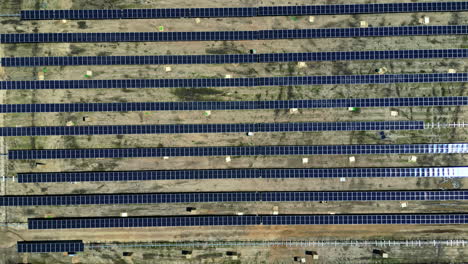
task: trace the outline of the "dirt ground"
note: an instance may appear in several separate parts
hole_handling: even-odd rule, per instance
[[[0,214],[2,221],[0,236],[0,263],[292,263],[295,256],[304,256],[305,250],[314,250],[320,253],[320,260],[307,259],[312,263],[464,263],[468,257],[468,250],[463,247],[388,247],[389,259],[384,260],[372,253],[373,247],[327,247],[310,249],[278,247],[249,247],[243,248],[217,247],[195,248],[191,259],[186,259],[180,252],[187,248],[133,248],[117,247],[115,243],[141,243],[175,241],[289,240],[366,239],[462,239],[467,237],[468,225],[285,226],[173,228],[144,228],[124,229],[29,231],[24,224],[30,217],[119,216],[123,211],[132,216],[155,215],[188,215],[186,207],[197,207],[197,214],[270,214],[277,205],[281,214],[379,213],[439,213],[468,212],[467,203],[458,201],[430,202],[411,201],[405,209],[399,201],[382,202],[275,203],[230,203],[32,207],[3,207]],[[230,168],[298,168],[365,167],[462,166],[467,164],[468,154],[417,155],[417,163],[408,162],[410,155],[376,155],[356,156],[356,162],[350,165],[348,156],[309,156],[309,164],[302,164],[302,156],[250,157],[232,157],[232,162],[226,164],[225,157],[177,157],[164,160],[159,158],[8,161],[3,171],[7,181],[2,182],[2,193],[10,195],[175,192],[246,191],[415,190],[465,189],[467,179],[362,178],[342,181],[338,179],[272,179],[120,182],[19,184],[15,181],[17,173],[27,172],[148,170]],[[468,84],[429,84],[349,85],[217,88],[197,89],[90,89],[66,90],[27,90],[7,91],[1,94],[1,101],[8,104],[29,103],[119,102],[267,100],[439,96],[468,96]],[[468,36],[415,36],[409,37],[212,42],[0,44],[0,56],[66,56],[244,54],[255,48],[258,53],[467,48]],[[83,66],[20,68],[0,68],[0,79],[5,80],[38,80],[38,72],[45,72],[45,80],[83,80],[87,70],[93,71],[93,79],[224,78],[227,74],[236,77],[373,74],[377,68],[386,67],[389,73],[439,73],[454,69],[458,72],[468,72],[467,59],[439,59],[433,60],[358,61],[348,62],[309,62],[302,68],[294,63],[198,65],[170,65],[173,71],[165,72],[165,65]],[[386,131],[387,139],[381,140],[377,132],[256,133],[253,137],[235,133],[213,134],[10,137],[2,139],[6,149],[122,148],[145,147],[293,145],[441,143],[468,142],[466,127],[417,131]],[[468,107],[406,108],[367,108],[355,113],[344,109],[301,109],[296,115],[285,111],[215,111],[208,117],[201,111],[129,112],[105,113],[52,113],[0,114],[4,126],[62,126],[71,120],[76,125],[225,123],[420,120],[430,123],[459,123],[468,119]],[[417,25],[420,17],[428,15],[432,25],[468,25],[468,15],[464,13],[438,13],[317,16],[312,24],[307,17],[220,18],[214,19],[174,19],[79,21],[21,21],[16,18],[0,18],[0,33],[79,32],[153,32],[163,26],[165,32],[359,27],[360,21],[367,21],[371,27]],[[0,0],[0,14],[16,14],[22,9],[176,8],[193,6],[185,0],[118,0],[102,1],[80,0]],[[17,254],[15,244],[21,240],[48,240],[53,239],[82,239],[87,243],[101,243],[115,246],[110,248],[88,249],[74,257],[57,254]],[[304,1],[269,0],[265,1],[242,0],[229,2],[230,6],[305,5]],[[225,7],[227,2],[220,0],[199,0],[195,7]],[[350,4],[343,0],[317,0],[314,4]],[[226,256],[227,250],[240,253],[239,261]],[[133,257],[122,257],[124,251],[134,252]],[[396,118],[389,115],[392,109],[400,112]],[[378,1],[354,0],[352,4]],[[386,3],[404,1],[386,0]]]

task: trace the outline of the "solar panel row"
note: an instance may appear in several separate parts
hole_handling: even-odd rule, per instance
[[[170,203],[200,203],[223,202],[298,202],[321,201],[431,201],[462,200],[468,200],[468,191],[462,190],[455,191],[393,191],[333,192],[215,192],[205,193],[201,192],[195,193],[150,193],[128,194],[98,194],[76,195],[51,195],[29,196],[0,196],[0,206],[48,206],[71,205],[124,204],[147,204]]]
[[[368,215],[362,214],[360,215],[287,215],[253,216],[248,215],[240,216],[196,216],[174,217],[144,217],[138,218],[134,217],[116,218],[76,218],[54,219],[28,219],[28,229],[68,229],[91,228],[117,228],[178,226],[234,226],[257,225],[332,225],[385,224],[468,224],[468,214],[392,214]]]
[[[290,6],[252,7],[228,8],[184,8],[162,9],[133,9],[111,10],[25,10],[21,11],[21,20],[43,20],[66,19],[121,19],[156,18],[185,18],[208,17],[243,17],[266,16],[283,16],[306,15],[356,14],[363,14],[421,12],[449,12],[464,11],[468,10],[468,2],[437,2],[433,3],[398,3],[376,4],[359,4],[337,5]]]
[[[107,158],[125,158],[148,157],[174,157],[181,156],[185,157],[194,156],[255,156],[262,155],[266,156],[275,155],[351,155],[374,154],[437,154],[460,153],[468,153],[468,143],[460,143],[458,144],[411,144],[389,145],[333,145],[311,146],[256,146],[234,147],[182,147],[152,148],[133,148],[111,149],[59,149],[37,150],[10,150],[7,157],[11,160],[55,159]]]
[[[242,124],[185,124],[163,125],[123,125],[101,126],[65,126],[55,127],[51,126],[35,127],[0,127],[0,136],[39,136],[62,135],[94,135],[149,134],[180,133],[231,133],[254,132],[299,132],[322,131],[363,131],[386,130],[419,130],[424,129],[424,121],[384,121],[380,122],[374,121],[372,122],[333,122],[311,123],[264,123]]]
[[[61,57],[19,57],[1,58],[1,62],[2,66],[7,67],[38,66],[56,66],[79,65],[107,65],[156,64],[213,64],[236,63],[257,63],[259,59],[258,55],[254,54],[233,54],[231,55],[172,55],[150,56],[105,56]],[[454,52],[458,58],[465,52]],[[452,51],[442,53],[452,54]]]
[[[350,28],[331,28],[309,29],[275,30],[245,31],[224,31],[210,32],[212,31],[198,32],[124,32],[102,33],[26,33],[0,34],[0,43],[61,43],[84,42],[148,42],[171,41],[230,41],[253,40],[294,39],[325,38],[338,38],[371,37],[406,36],[429,35],[464,35],[468,34],[468,25],[452,25],[448,26],[412,26],[390,27]]]
[[[44,20],[67,19],[78,19],[82,20],[87,19],[132,19],[155,18],[198,18],[221,17],[252,17],[257,16],[258,8],[253,8],[244,7],[240,8],[185,8],[163,9],[133,9],[111,10],[21,10],[21,20]]]
[[[52,112],[117,112],[140,111],[171,111],[206,110],[245,110],[268,109],[290,109],[295,108],[302,109],[325,108],[339,108],[358,107],[362,108],[371,107],[408,107],[457,106],[464,106],[468,105],[468,97],[462,96],[456,96],[454,97],[423,97],[401,98],[376,98],[354,99],[329,99],[307,100],[289,100],[267,101],[203,101],[181,102],[139,102],[117,103],[74,103],[68,104],[64,103],[48,104],[41,103],[35,104],[0,104],[0,113],[29,113]]]
[[[38,253],[59,252],[84,252],[84,244],[82,240],[72,240],[70,241],[64,240],[62,241],[17,241],[17,252],[22,253]]]
[[[290,16],[297,15],[322,15],[345,14],[366,14],[389,13],[425,12],[435,12],[464,11],[468,10],[468,2],[432,2],[430,3],[395,3],[373,4],[357,4],[335,5],[325,5],[303,6],[281,6],[259,7],[258,16],[282,16],[286,15]]]
[[[468,25],[459,25],[455,26],[412,26],[390,27],[380,27],[358,28],[334,28],[308,29],[271,30],[258,31],[257,38],[261,40],[266,39],[266,40],[283,39],[298,39],[321,38],[342,38],[365,37],[378,37],[401,36],[432,35],[461,35],[468,34]]]
[[[207,78],[201,79],[137,79],[115,80],[58,80],[36,81],[0,81],[0,90],[35,89],[82,89],[123,88],[127,89],[136,88],[196,88],[219,87],[245,87],[268,86],[315,85],[357,84],[379,84],[402,83],[435,83],[458,82],[468,82],[468,73],[433,73],[429,74],[407,74],[343,75],[319,76],[268,77],[246,78],[235,78],[211,79]]]
[[[379,60],[402,59],[422,59],[445,58],[468,58],[468,49],[439,49],[437,50],[398,50],[376,51],[359,51],[295,53],[246,54],[218,55],[172,55],[150,56],[102,56],[48,57],[13,57],[1,58],[1,65],[4,67],[23,67],[46,66],[98,65],[134,65],[157,64],[214,64],[237,63],[259,63],[282,62],[309,61],[339,61],[362,60]]]
[[[18,173],[18,183],[55,182],[71,182],[104,181],[132,181],[155,180],[188,180],[211,179],[235,179],[264,178],[268,179],[273,178],[345,178],[368,177],[445,177],[449,178],[462,177],[468,177],[468,167],[422,167],[418,168],[337,168],[315,169],[236,169],[214,170],[170,170],[148,171],[117,171],[95,172],[71,172],[27,173]]]
[[[55,43],[88,42],[143,42],[166,41],[219,41],[254,40],[258,39],[258,31],[219,31],[217,32],[124,32],[102,33],[31,33],[9,34],[0,34],[0,43]]]
[[[457,58],[463,58],[468,57],[468,49],[446,49],[442,50],[397,50],[375,51],[349,51],[327,52],[297,53],[282,53],[258,54],[259,58],[259,62],[280,62],[303,61],[337,61],[360,60],[379,60],[402,59],[412,59]]]

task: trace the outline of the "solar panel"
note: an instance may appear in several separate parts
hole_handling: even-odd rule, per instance
[[[111,10],[22,10],[20,15],[22,20],[45,20],[68,19],[132,19],[155,18],[173,18],[196,17],[243,17],[266,16],[318,15],[352,14],[402,13],[413,12],[451,12],[464,11],[468,10],[468,2],[436,2],[434,3],[397,3],[375,4],[358,4],[336,5],[291,6],[251,7],[229,8],[184,8],[162,9],[133,9]]]
[[[147,204],[170,203],[197,203],[220,202],[243,202],[260,201],[260,194],[256,192],[240,192],[210,193],[162,193],[118,194],[102,194],[80,195],[48,195],[26,196],[0,196],[0,204],[3,206],[49,206],[72,205],[124,204]]]
[[[296,53],[280,53],[260,54],[256,54],[259,58],[259,62],[265,63],[276,62],[314,61],[341,61],[364,60],[379,60],[414,59],[424,59],[447,58],[464,58],[468,57],[468,49],[446,49],[442,50],[398,50],[376,51],[349,51],[327,52]],[[17,63],[21,64],[22,62],[18,61]]]
[[[54,159],[107,158],[125,158],[148,157],[175,157],[179,156],[183,157],[198,156],[259,156],[282,155],[352,155],[375,154],[436,154],[459,153],[468,153],[468,143],[449,144],[410,144],[388,145],[332,145],[310,146],[253,146],[231,147],[183,147],[149,148],[93,149],[54,149],[32,150],[8,150],[8,159],[13,160]]]
[[[302,39],[325,38],[343,38],[366,37],[380,37],[403,36],[432,35],[463,35],[468,34],[468,25],[460,25],[458,26],[412,26],[390,27],[380,27],[358,28],[331,28],[309,29],[276,30],[264,30],[258,31],[258,39],[270,40],[279,39]]]
[[[274,86],[307,85],[368,84],[411,83],[443,83],[468,82],[468,73],[433,73],[429,74],[407,74],[343,75],[319,76],[270,77],[244,78],[234,78],[212,79],[208,78],[200,79],[137,79],[115,80],[58,80],[36,81],[0,81],[0,90],[45,89],[81,89],[124,88],[128,89],[137,88],[197,88],[220,87],[241,87]]]
[[[0,34],[0,43],[63,43],[86,42],[144,42],[177,41],[230,41],[253,40],[286,39],[338,38],[373,37],[406,36],[429,35],[464,35],[468,34],[468,25],[450,25],[448,26],[412,26],[390,27],[348,28],[331,28],[309,29],[275,30],[245,31],[221,31],[187,32],[124,32],[102,33],[24,33]]]
[[[20,15],[22,20],[48,20],[63,19],[74,20],[97,19],[123,19],[123,10],[21,10]],[[154,12],[162,15],[164,15],[156,11]],[[165,18],[164,16],[160,18]]]
[[[101,56],[49,57],[17,57],[1,58],[1,63],[3,67],[44,66],[90,65],[140,65],[155,64],[159,65],[176,64],[213,64],[236,63],[257,63],[258,57],[256,54],[233,54],[231,55],[173,55],[151,56]]]
[[[348,99],[329,99],[307,100],[285,100],[263,101],[204,101],[182,102],[140,102],[118,103],[73,103],[69,104],[65,103],[47,104],[42,103],[34,104],[0,104],[0,113],[29,113],[52,112],[118,112],[141,111],[178,111],[201,110],[246,110],[269,109],[289,109],[294,108],[305,109],[328,108],[340,108],[357,107],[361,108],[376,107],[414,107],[453,106],[464,106],[468,105],[468,97],[462,96],[454,96],[452,97],[414,97],[392,98],[370,98]]]
[[[302,6],[282,6],[260,7],[258,9],[258,16],[282,16],[305,15],[325,15],[348,14],[370,14],[387,13],[430,12],[447,12],[464,11],[468,10],[468,2],[434,2],[430,3],[394,3],[372,4],[357,4],[335,5],[324,5]]]
[[[468,192],[460,191],[382,191],[371,191],[367,192],[362,192],[261,192],[261,201],[268,202],[297,202],[320,201],[384,201],[388,200],[405,201],[423,201],[446,200],[464,200],[468,199]]]
[[[262,123],[240,124],[194,124],[148,125],[120,125],[98,126],[61,126],[55,127],[51,126],[33,127],[0,127],[0,136],[40,136],[63,135],[112,135],[135,134],[198,133],[224,133],[269,132],[300,132],[323,131],[362,131],[385,130],[419,130],[424,129],[424,121],[372,121],[370,122],[333,122],[311,123]]]
[[[127,9],[119,10],[119,19],[137,19],[158,18],[181,18],[190,16],[190,8],[174,8],[172,9]],[[87,12],[89,17],[88,19],[106,19],[108,18],[103,18],[98,14],[90,14],[93,12]],[[54,19],[64,19],[59,17],[55,16],[54,15]],[[114,11],[112,10],[102,10],[105,11]]]
[[[89,42],[133,42],[188,41],[229,41],[252,40],[257,40],[259,31],[227,31],[205,32],[124,32],[102,33],[30,33],[0,34],[0,43],[66,43]]]
[[[252,7],[243,7],[239,8],[193,8],[189,9],[189,17],[194,18],[205,18],[226,17],[252,17],[257,16],[257,12],[258,8]]]
[[[51,241],[17,241],[17,252],[22,253],[39,253],[60,252],[84,252],[84,244],[82,240],[71,240],[55,241],[49,240]]]
[[[364,224],[468,224],[468,214],[397,214],[387,215],[383,215],[289,215],[291,216],[282,215],[262,216],[262,224],[265,225],[350,225],[357,224],[355,225]]]
[[[45,20],[68,19],[78,19],[82,20],[89,19],[137,19],[160,18],[205,18],[228,17],[250,17],[257,16],[257,12],[258,8],[242,7],[238,8],[182,8],[160,9],[133,9],[111,10],[25,10],[21,11],[21,20]]]
[[[32,230],[39,229],[71,229],[94,228],[120,228],[143,227],[196,226],[234,226],[257,225],[333,225],[386,224],[468,224],[468,214],[372,214],[361,214],[359,215],[288,215],[254,216],[247,215],[239,216],[194,216],[172,217],[144,217],[106,218],[78,218],[46,219],[28,219],[28,229]]]
[[[0,206],[51,206],[74,205],[92,205],[115,204],[149,204],[172,203],[200,203],[223,202],[298,202],[321,201],[386,201],[390,200],[403,201],[435,201],[458,200],[468,200],[468,191],[460,190],[455,191],[366,191],[358,192],[354,191],[326,192],[224,192],[170,193],[150,193],[128,194],[97,194],[75,195],[56,195],[22,196],[0,196]]]
[[[156,180],[192,180],[215,179],[235,179],[264,178],[268,179],[273,178],[335,178],[380,177],[444,177],[449,178],[468,177],[468,167],[420,167],[418,168],[335,168],[313,169],[235,169],[213,170],[169,170],[147,171],[117,171],[95,172],[58,172],[36,173],[17,173],[17,179],[19,183],[56,182],[82,182],[105,181],[133,181]]]
[[[43,219],[28,219],[28,229],[60,229],[83,228],[101,228],[124,227],[164,226],[202,226],[206,225],[213,226],[234,225],[238,226],[247,225],[259,225],[262,219],[258,216],[204,216],[193,216],[191,217],[148,217],[136,218],[132,217],[118,218],[81,218],[53,219],[54,221]]]
[[[382,60],[405,59],[423,59],[446,58],[468,58],[468,49],[439,49],[437,50],[398,50],[376,51],[350,51],[328,52],[292,53],[245,54],[217,55],[172,55],[150,56],[78,56],[72,57],[68,56],[64,57],[11,57],[1,58],[1,65],[4,67],[20,67],[53,66],[100,65],[139,65],[154,64],[158,65],[163,64],[214,64],[237,63],[259,63],[309,61],[340,61],[363,60]]]

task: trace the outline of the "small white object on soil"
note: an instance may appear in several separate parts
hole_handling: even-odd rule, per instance
[[[279,213],[279,207],[278,206],[274,206],[273,209],[273,213],[271,214],[275,215],[278,215]]]
[[[428,16],[424,16],[424,17],[419,18],[419,23],[422,24],[429,24],[430,22],[430,18]]]

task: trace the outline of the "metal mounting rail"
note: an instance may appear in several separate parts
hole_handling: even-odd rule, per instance
[[[406,246],[411,247],[434,246],[461,246],[463,247],[468,245],[468,240],[329,240],[331,241],[325,240],[321,241],[230,241],[196,242],[155,243],[114,244],[93,244],[93,243],[86,245],[89,249],[106,248],[118,247],[122,248],[157,247],[181,247],[185,248],[206,247],[271,247],[275,246],[298,247],[311,247],[340,246],[376,246],[380,247],[391,246]]]

